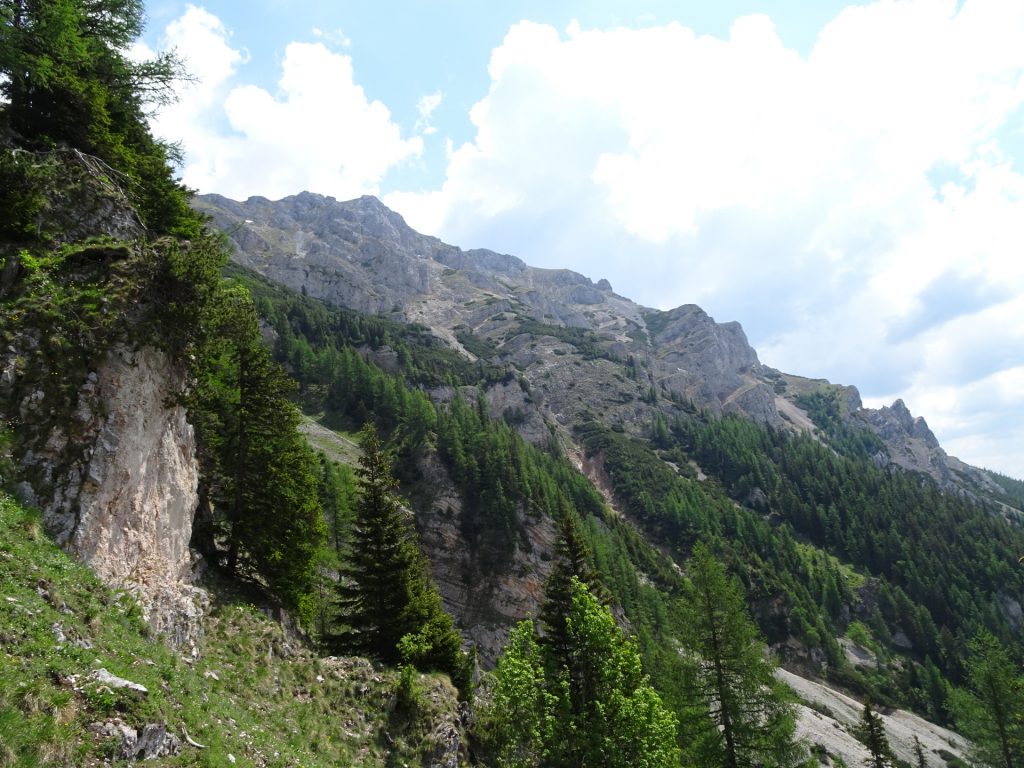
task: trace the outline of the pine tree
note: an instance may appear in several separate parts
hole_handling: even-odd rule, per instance
[[[372,425],[366,425],[360,433],[362,452],[356,474],[359,491],[338,586],[339,626],[328,640],[338,650],[366,654],[390,663],[409,663],[426,670],[437,669],[447,672],[463,694],[468,693],[470,676],[469,661],[461,649],[461,640],[449,614],[444,611],[439,594],[430,577],[427,561],[420,551],[410,517],[402,507],[388,456]]]
[[[747,612],[739,585],[727,578],[721,567],[704,545],[697,545],[689,564],[689,582],[684,604],[686,634],[683,644],[699,658],[691,670],[691,693],[695,706],[684,723],[683,736],[690,742],[694,760],[701,764],[738,768],[759,765],[792,766],[802,762],[805,750],[795,740],[795,714],[790,692],[774,676],[774,665],[765,654],[764,644]]]
[[[868,749],[870,756],[866,764],[871,768],[890,768],[893,763],[892,752],[885,731],[884,723],[881,718],[872,708],[870,699],[865,700],[858,732],[858,736]]]

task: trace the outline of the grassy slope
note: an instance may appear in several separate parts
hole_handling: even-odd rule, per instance
[[[119,764],[120,740],[99,739],[88,730],[88,724],[118,719],[139,730],[147,723],[161,723],[181,738],[184,730],[206,750],[184,745],[180,756],[152,761],[146,765],[228,765],[232,754],[238,766],[416,765],[424,761],[437,748],[436,737],[457,721],[454,691],[445,678],[421,677],[419,702],[412,714],[395,710],[397,672],[375,668],[363,659],[319,659],[253,606],[223,594],[215,596],[198,660],[184,659],[148,633],[135,604],[126,594],[105,589],[88,569],[58,549],[46,536],[37,517],[0,492],[0,766],[79,765]],[[87,677],[99,667],[147,687],[148,695],[105,689]]]

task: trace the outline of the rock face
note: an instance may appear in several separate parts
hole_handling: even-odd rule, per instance
[[[48,312],[38,293],[22,293],[31,283],[33,266],[22,265],[17,242],[0,241],[0,259],[5,262],[0,294],[5,299],[0,348],[0,422],[14,431],[13,455],[18,464],[19,495],[42,511],[44,521],[58,543],[80,556],[107,584],[136,594],[151,626],[180,646],[194,641],[204,594],[191,585],[193,563],[189,547],[197,498],[198,471],[194,435],[182,406],[174,404],[186,385],[186,366],[141,339],[153,337],[136,326],[148,313],[156,250],[128,196],[109,177],[109,169],[96,159],[75,150],[65,149],[41,154],[35,160],[50,170],[37,218],[39,233],[61,267],[48,275],[58,312]]]
[[[797,735],[826,748],[834,766],[837,756],[848,766],[867,765],[869,756],[868,750],[853,735],[861,716],[863,705],[850,697],[826,686],[783,670],[778,670],[778,675],[804,702],[798,709]],[[898,759],[912,765],[916,764],[914,737],[918,738],[929,765],[942,765],[948,762],[941,753],[951,754],[964,761],[970,752],[968,743],[956,733],[931,723],[907,711],[897,710],[887,714],[880,712],[890,746]]]
[[[567,425],[592,412],[625,423],[644,420],[650,410],[641,403],[652,386],[715,412],[738,411],[778,427],[781,423],[764,371],[738,323],[719,324],[693,304],[661,314],[615,294],[607,280],[594,281],[568,270],[531,268],[515,257],[484,250],[465,251],[415,232],[395,213],[370,196],[343,203],[307,192],[275,202],[256,197],[240,203],[215,195],[199,196],[195,205],[225,231],[236,247],[235,260],[272,280],[330,303],[425,325],[440,338],[465,351],[460,339],[467,334],[492,344],[497,362],[515,365],[527,382],[545,420]],[[548,432],[526,417],[523,430],[528,439],[546,439]]]
[[[862,408],[856,412],[857,416],[870,426],[883,441],[889,450],[888,459],[904,469],[923,472],[934,478],[945,490],[958,493],[971,493],[973,488],[990,493],[998,493],[999,489],[984,471],[972,467],[949,455],[944,451],[923,417],[914,417],[901,399],[897,399],[892,405],[875,410]]]
[[[191,586],[192,556],[189,548],[198,481],[194,434],[182,406],[166,404],[184,387],[184,373],[162,351],[115,346],[79,386],[76,409],[69,424],[50,423],[44,444],[30,447],[21,459],[23,474],[37,479],[36,483],[22,482],[19,493],[43,511],[44,520],[58,542],[80,556],[106,583],[128,589],[139,598],[147,621],[174,643],[185,646],[194,640],[203,594]],[[32,418],[31,404],[46,402],[40,391],[30,393],[20,405],[23,415]]]
[[[512,565],[497,575],[488,564],[477,562],[461,533],[462,500],[447,478],[447,472],[434,455],[429,455],[421,460],[420,472],[433,479],[434,497],[415,518],[422,545],[430,554],[432,574],[446,607],[457,618],[461,632],[475,647],[480,663],[487,668],[493,666],[508,637],[509,627],[526,615],[537,615],[543,598],[544,585],[554,563],[540,554],[553,551],[557,531],[549,517],[521,519],[528,546],[517,548]]]

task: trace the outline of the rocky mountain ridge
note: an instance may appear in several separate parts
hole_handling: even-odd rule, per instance
[[[856,389],[783,373],[762,364],[738,322],[719,323],[694,304],[663,312],[642,306],[614,292],[607,280],[594,281],[573,271],[533,268],[513,256],[480,249],[467,251],[413,231],[400,216],[369,195],[347,202],[306,192],[274,202],[257,196],[240,203],[214,194],[196,197],[195,206],[210,217],[235,246],[234,260],[274,281],[328,303],[419,324],[471,358],[483,357],[516,369],[525,385],[524,390],[492,394],[492,408],[498,415],[510,408],[521,416],[521,432],[534,442],[547,438],[546,424],[568,426],[596,416],[628,427],[648,423],[659,396],[718,414],[738,412],[775,428],[817,431],[800,398],[813,391],[838,392],[842,416],[851,426],[872,431],[885,444],[876,461],[927,474],[949,492],[991,495],[998,489],[986,473],[946,454],[921,416],[914,418],[901,400],[877,410],[865,408]]]

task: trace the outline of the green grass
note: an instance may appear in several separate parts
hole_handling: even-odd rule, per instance
[[[38,516],[0,495],[0,766],[120,765],[120,741],[96,737],[87,726],[117,718],[139,730],[147,723],[163,723],[183,741],[184,730],[206,750],[184,745],[180,756],[146,762],[154,766],[225,766],[232,755],[237,766],[421,765],[427,762],[446,721],[458,725],[455,691],[445,677],[419,676],[417,698],[412,709],[396,707],[399,673],[358,658],[320,658],[299,640],[288,636],[262,612],[221,588],[214,595],[198,658],[185,658],[149,633],[136,604],[127,594],[104,588],[89,570],[55,547],[43,532]],[[148,695],[101,687],[88,676],[99,668],[147,687]]]
[[[324,453],[331,461],[352,466],[356,465],[361,455],[358,433],[333,430],[322,425],[317,417],[303,415],[300,429],[306,436],[307,441],[315,451]]]

